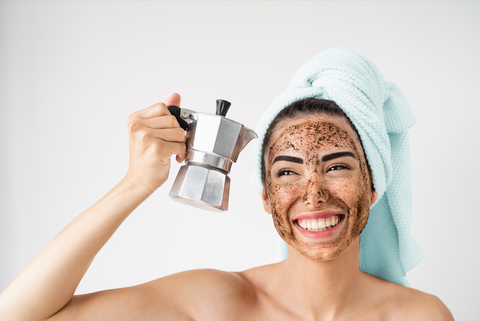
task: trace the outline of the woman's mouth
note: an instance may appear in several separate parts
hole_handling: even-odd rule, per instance
[[[324,231],[330,229],[334,227],[340,222],[341,222],[343,215],[335,215],[328,217],[324,218],[312,219],[302,219],[296,220],[297,225],[301,228],[307,231],[316,232]]]

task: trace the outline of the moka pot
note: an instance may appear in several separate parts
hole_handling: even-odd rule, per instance
[[[225,117],[231,103],[224,100],[217,100],[216,114],[200,113],[190,110],[173,106],[168,107],[169,111],[176,117],[180,125],[186,132],[186,152],[185,164],[180,168],[169,195],[173,200],[198,208],[214,211],[226,211],[228,207],[230,184],[229,174],[232,164],[236,162],[240,152],[253,139],[258,137],[255,132],[239,123]]]

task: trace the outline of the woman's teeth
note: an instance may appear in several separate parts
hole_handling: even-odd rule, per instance
[[[335,216],[330,217],[326,218],[315,219],[301,220],[297,220],[299,226],[304,229],[306,230],[318,232],[319,231],[323,231],[331,228],[337,225],[340,220],[340,216],[335,215]]]

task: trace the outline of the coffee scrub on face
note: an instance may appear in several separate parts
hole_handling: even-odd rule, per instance
[[[315,260],[328,260],[337,257],[358,237],[367,223],[372,191],[364,154],[357,136],[352,128],[342,118],[323,116],[309,117],[282,121],[273,135],[266,157],[266,172],[265,189],[276,229],[282,238],[290,245],[305,256]],[[306,212],[314,212],[324,210],[342,211],[342,225],[338,233],[327,239],[311,239],[303,237],[295,228],[294,215]],[[284,155],[302,159],[302,164],[286,161],[273,162],[277,157]],[[331,159],[327,156],[339,152],[350,152],[353,157],[347,156]]]

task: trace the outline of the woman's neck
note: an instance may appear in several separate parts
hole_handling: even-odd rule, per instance
[[[322,315],[334,317],[346,307],[352,308],[361,302],[361,294],[363,287],[364,274],[359,270],[359,238],[340,255],[340,256],[333,260],[325,261],[314,261],[305,257],[289,246],[288,255],[287,259],[278,266],[277,274],[278,278],[276,283],[279,293],[283,293],[291,308],[306,318],[316,315]]]

